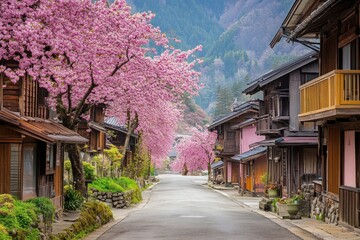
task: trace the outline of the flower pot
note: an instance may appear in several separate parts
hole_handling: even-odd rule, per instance
[[[297,214],[299,210],[299,204],[287,204],[287,208],[288,206],[287,210],[289,214],[290,215],[292,216],[297,215]]]
[[[278,190],[276,189],[268,189],[268,196],[269,198],[273,198],[278,197]]]

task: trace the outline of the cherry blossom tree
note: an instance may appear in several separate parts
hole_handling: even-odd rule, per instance
[[[192,134],[190,138],[186,138],[181,141],[176,148],[178,156],[177,159],[173,163],[171,168],[175,171],[190,171],[203,170],[208,169],[208,176],[210,179],[211,173],[211,164],[215,157],[215,153],[213,151],[217,136],[216,132],[212,132],[205,130],[194,128],[192,130]]]
[[[128,96],[135,92],[133,89],[139,88],[145,91],[152,91],[152,86],[156,89],[162,88],[167,90],[156,92],[161,97],[166,100],[170,100],[186,91],[192,94],[196,91],[198,74],[193,69],[195,62],[188,62],[188,57],[197,49],[183,52],[169,47],[167,38],[159,29],[152,26],[150,22],[154,15],[150,13],[142,13],[132,14],[130,9],[125,0],[118,0],[111,4],[104,0],[93,3],[89,0],[59,0],[55,1],[41,0],[1,0],[0,5],[0,73],[4,73],[15,82],[26,74],[30,75],[38,82],[40,87],[45,88],[49,92],[48,104],[55,109],[62,124],[70,129],[75,130],[82,119],[87,119],[88,110],[95,105],[104,103],[109,106],[118,95]],[[69,144],[67,148],[72,165],[75,188],[84,192],[85,188],[82,164],[80,160],[78,146]],[[154,49],[149,47],[151,42],[166,49],[162,54],[158,55]],[[18,68],[12,69],[6,63],[13,60],[18,64]],[[136,118],[139,113],[130,110]],[[140,96],[136,94],[135,99]]]

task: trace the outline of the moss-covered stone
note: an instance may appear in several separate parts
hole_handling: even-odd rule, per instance
[[[80,235],[82,236],[89,233],[112,220],[113,218],[112,212],[110,208],[105,204],[101,202],[95,201],[90,201],[84,203],[82,207],[80,215],[77,221],[74,223],[67,229],[63,232],[53,236],[50,238],[54,240],[58,240],[77,239]]]

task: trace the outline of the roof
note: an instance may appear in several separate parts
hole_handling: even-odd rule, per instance
[[[277,32],[271,42],[270,45],[272,48],[280,41],[282,37],[287,38],[287,41],[296,41],[303,42],[306,44],[308,40],[314,39],[318,39],[320,35],[321,30],[326,23],[328,19],[333,19],[339,16],[338,12],[344,9],[351,7],[354,1],[326,0],[321,0],[317,1],[309,0],[296,0],[290,10],[288,14]]]
[[[220,161],[215,162],[211,164],[211,168],[214,169],[215,169],[219,168],[223,166],[223,161],[220,160]]]
[[[127,134],[128,131],[125,125],[121,123],[117,117],[106,117],[104,121],[104,127],[107,128],[111,128],[113,130],[121,132],[125,134]],[[139,136],[135,133],[132,133],[131,136],[133,137],[137,137]]]
[[[238,161],[242,161],[251,160],[259,157],[265,154],[267,150],[267,147],[263,146],[259,146],[249,150],[243,153],[235,155],[236,156],[231,157],[231,159]]]
[[[254,143],[250,145],[251,147],[256,146],[296,146],[313,145],[317,145],[318,143],[318,137],[306,136],[293,136],[289,137],[283,137],[272,139],[264,140]]]
[[[305,55],[294,60],[284,64],[274,70],[271,71],[261,76],[253,81],[248,85],[251,85],[242,92],[248,94],[253,94],[261,90],[262,87],[288,74],[310,63],[317,61],[317,57],[318,55],[316,52],[312,51]]]
[[[208,128],[209,130],[213,129],[218,126],[237,117],[246,113],[252,110],[257,112],[259,109],[259,102],[256,100],[252,100],[254,101],[248,101],[240,105],[235,108],[236,111],[229,114],[221,118],[214,121]]]
[[[17,114],[5,109],[0,111],[0,121],[6,122],[13,130],[46,142],[55,142],[59,141],[67,143],[84,143],[88,142],[88,139],[82,137],[77,133],[52,120],[44,119],[40,118],[26,117],[22,117]]]
[[[106,132],[106,129],[104,127],[97,123],[93,121],[90,121],[88,124],[89,127],[100,132]]]
[[[248,126],[257,122],[258,121],[254,118],[250,118],[250,119],[244,121],[244,122],[231,126],[231,129],[238,129]]]

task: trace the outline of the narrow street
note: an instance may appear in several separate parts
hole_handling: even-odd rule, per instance
[[[160,182],[152,190],[151,196],[146,206],[142,209],[134,212],[102,235],[99,239],[105,240],[122,239],[200,239],[299,239],[295,235],[268,219],[242,207],[224,196],[206,187],[201,184],[206,182],[206,177],[199,177],[172,175],[160,175]]]

